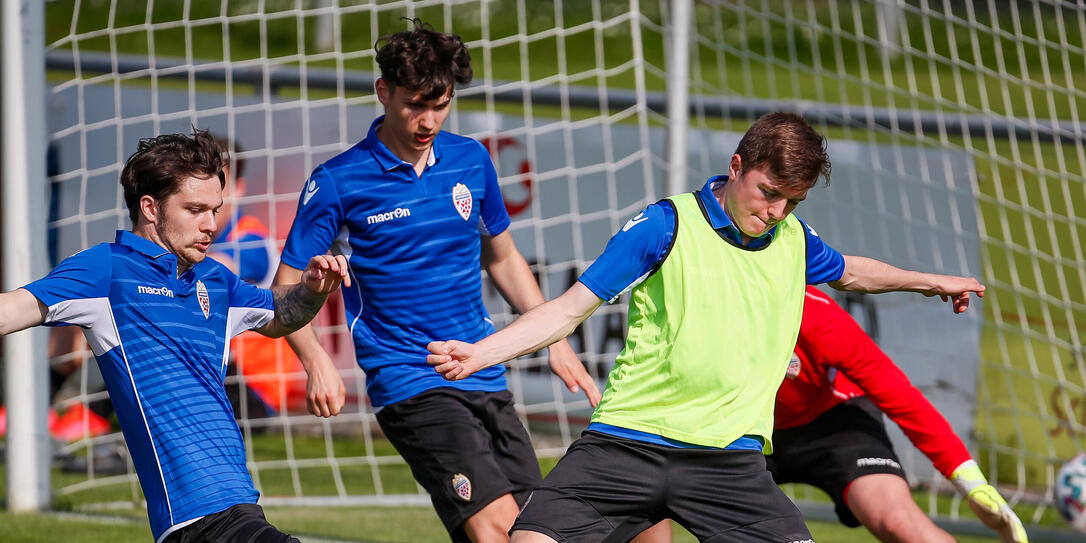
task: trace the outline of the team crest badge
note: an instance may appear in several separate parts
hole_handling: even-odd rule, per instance
[[[210,318],[210,302],[208,292],[203,282],[198,280],[196,284],[197,297],[205,318]]]
[[[453,204],[460,215],[465,221],[469,219],[472,209],[473,202],[470,190],[462,183],[458,183],[453,187],[452,196]]]
[[[798,356],[793,353],[786,372],[786,377],[790,379],[794,379],[800,375],[801,369],[801,361]]]
[[[465,501],[470,501],[471,497],[471,482],[464,474],[457,473],[452,476],[451,483],[453,488],[458,496]]]

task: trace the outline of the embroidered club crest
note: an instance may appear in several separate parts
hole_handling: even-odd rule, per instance
[[[196,284],[197,297],[205,318],[210,318],[210,302],[208,292],[203,282],[198,280]]]
[[[455,207],[459,214],[465,221],[469,219],[472,209],[473,200],[470,190],[462,183],[457,183],[453,188],[452,195],[452,199]]]
[[[786,377],[789,379],[794,379],[799,376],[801,369],[801,361],[798,356],[793,353],[786,372]]]
[[[471,482],[464,474],[457,473],[452,476],[451,483],[453,488],[458,496],[465,501],[470,501],[471,497]]]

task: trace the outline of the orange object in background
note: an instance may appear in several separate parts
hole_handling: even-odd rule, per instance
[[[238,374],[244,376],[246,385],[253,391],[257,393],[265,404],[276,412],[305,410],[306,386],[306,375],[302,366],[289,345],[281,338],[270,338],[252,331],[248,331],[232,339],[231,350],[238,370]]]
[[[111,422],[99,415],[81,403],[76,403],[67,408],[55,421],[50,423],[51,434],[55,439],[68,442],[76,441],[85,437],[96,437],[112,432]]]

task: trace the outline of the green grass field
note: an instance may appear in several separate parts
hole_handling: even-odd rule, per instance
[[[54,502],[55,514],[17,515],[0,513],[0,541],[146,541],[150,534],[141,495],[133,479],[58,496]],[[429,507],[276,507],[267,508],[269,520],[283,529],[313,539],[395,543],[447,541],[443,527]],[[330,468],[313,468],[299,471],[300,495],[327,496],[336,494]],[[866,531],[849,529],[834,522],[812,520],[808,523],[818,541],[857,542],[872,540]],[[410,494],[416,492],[416,486],[406,466],[399,462],[378,468],[386,493]],[[263,496],[297,496],[290,471],[259,469],[258,474]],[[369,467],[342,467],[343,482],[349,493],[372,494],[374,476]],[[253,438],[254,457],[260,461],[282,460],[283,456],[282,434],[271,432]],[[325,440],[297,433],[294,438],[293,451],[297,459],[315,458],[325,454]],[[366,444],[360,438],[338,437],[334,441],[340,459],[359,454]],[[784,488],[802,501],[829,504],[829,498],[818,490],[800,485],[791,485]],[[55,468],[52,474],[54,488],[67,487],[88,481],[86,475],[66,474]],[[386,457],[396,454],[385,440],[375,439],[372,444],[376,454]],[[1057,527],[1061,524],[1049,507],[1040,520],[1040,525]],[[951,497],[940,496],[936,509],[945,515],[951,510]],[[929,510],[928,493],[918,493],[914,496],[922,510]],[[683,530],[677,527],[675,541],[685,543],[695,539]],[[555,458],[543,458],[540,467],[546,473],[555,465]],[[1017,512],[1024,518],[1032,518],[1033,508],[1019,505]],[[962,503],[957,512],[964,519],[973,519],[972,513]],[[962,536],[962,542],[996,541],[992,538]],[[0,473],[0,492],[5,489],[4,476]]]
[[[375,543],[447,543],[448,539],[443,527],[432,510],[425,508],[369,508],[329,509],[267,508],[267,515],[270,521],[278,527],[299,537],[303,542],[321,540]],[[6,543],[35,543],[49,541],[62,541],[72,543],[96,543],[107,541],[118,543],[145,542],[150,539],[150,532],[142,517],[129,520],[76,518],[46,514],[42,515],[22,515],[0,512],[0,533]],[[808,523],[815,540],[838,543],[857,543],[874,541],[864,529],[850,529],[834,523],[812,521]],[[675,543],[690,543],[697,540],[675,524]],[[959,536],[960,543],[977,543],[999,541],[995,538]]]

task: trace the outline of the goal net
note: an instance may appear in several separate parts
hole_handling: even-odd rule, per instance
[[[1013,503],[1037,504],[1023,520],[1041,522],[1059,464],[1086,447],[1086,372],[1081,341],[1086,315],[1086,267],[1083,255],[1086,155],[1077,111],[1086,103],[1086,8],[1062,2],[1001,1],[954,3],[920,1],[692,2],[689,28],[674,28],[671,2],[524,0],[165,2],[53,0],[46,7],[51,202],[49,212],[50,256],[56,261],[129,227],[118,182],[120,169],[139,138],[205,127],[236,143],[234,169],[243,170],[246,191],[237,200],[243,212],[262,222],[275,249],[287,235],[304,181],[313,168],[359,141],[382,110],[373,92],[375,39],[406,27],[401,17],[416,17],[465,39],[471,50],[476,79],[458,92],[445,129],[484,141],[497,166],[517,246],[533,266],[548,300],[564,291],[601,251],[610,235],[643,206],[667,194],[668,86],[673,48],[687,54],[689,105],[685,191],[726,170],[729,156],[748,124],[766,111],[800,111],[829,137],[834,171],[829,187],[818,186],[798,211],[833,247],[910,268],[977,276],[989,287],[982,303],[963,317],[917,295],[839,298],[954,425],[990,477]],[[284,342],[268,346],[263,363],[238,361],[234,384],[252,474],[267,503],[427,503],[399,456],[379,434],[336,299],[318,318],[318,333],[349,385],[347,412],[327,421],[309,416],[298,396],[305,378]],[[57,495],[80,505],[142,500],[116,425],[96,428],[97,403],[105,398],[90,354],[70,338],[54,337],[50,350],[59,390],[53,400],[59,418],[77,422],[57,456],[64,475],[53,479]],[[516,362],[509,376],[517,404],[542,458],[558,457],[587,424],[588,401],[565,390],[539,354]],[[601,382],[623,343],[625,300],[603,307],[572,336],[573,346]],[[930,512],[956,517],[961,503],[933,498],[949,488],[898,432],[893,437],[913,484],[931,491]],[[499,329],[515,316],[490,286],[485,300]],[[800,501],[814,496],[795,488]],[[222,248],[242,249],[237,239]]]

